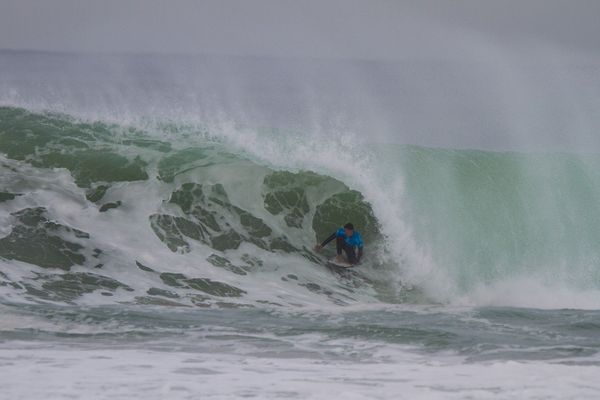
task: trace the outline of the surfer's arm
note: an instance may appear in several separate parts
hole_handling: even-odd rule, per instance
[[[337,234],[337,232],[335,232],[327,238],[322,242],[320,246],[323,247],[324,247],[336,238]]]

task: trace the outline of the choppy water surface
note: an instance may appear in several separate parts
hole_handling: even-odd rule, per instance
[[[1,333],[1,366],[14,378],[4,384],[5,392],[15,396],[45,395],[55,398],[78,396],[106,398],[130,396],[133,391],[151,398],[192,398],[200,392],[208,398],[258,397],[263,398],[327,398],[334,390],[350,398],[416,397],[421,398],[510,398],[525,393],[534,398],[594,398],[599,388],[594,376],[600,361],[597,355],[600,344],[597,333],[600,317],[599,312],[569,311],[548,311],[498,308],[468,309],[433,306],[397,306],[351,307],[344,309],[291,311],[251,309],[171,310],[164,307],[104,307],[24,306],[3,306],[5,325]]]

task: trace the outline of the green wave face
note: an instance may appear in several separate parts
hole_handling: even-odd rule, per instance
[[[402,150],[399,159],[406,183],[408,215],[417,242],[426,244],[438,264],[443,266],[464,293],[479,284],[487,284],[520,276],[529,276],[553,285],[572,285],[579,288],[600,288],[600,157],[595,155],[496,153],[491,152],[438,150],[409,147]]]

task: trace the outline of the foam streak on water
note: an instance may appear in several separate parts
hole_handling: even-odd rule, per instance
[[[150,399],[188,399],[199,395],[207,399],[232,399],[245,397],[330,399],[333,392],[344,399],[385,399],[389,398],[436,399],[462,399],[468,397],[482,399],[509,399],[525,395],[529,398],[562,399],[567,398],[594,399],[599,389],[595,368],[536,363],[490,363],[484,366],[447,361],[430,362],[400,351],[396,352],[394,362],[363,362],[359,365],[350,363],[336,362],[325,363],[301,358],[289,359],[189,353],[134,350],[34,349],[21,350],[9,349],[2,352],[2,361],[12,363],[15,381],[3,382],[4,393],[12,398],[22,397],[123,399],[131,398],[132,393]],[[74,382],[66,386],[60,382]],[[45,365],[42,374],[39,365]]]

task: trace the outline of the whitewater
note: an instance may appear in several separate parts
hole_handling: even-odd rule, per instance
[[[165,73],[163,61],[152,58],[0,52],[0,104],[0,398],[277,398],[350,399],[423,398],[431,399],[598,398],[600,303],[600,155],[589,152],[469,150],[391,143],[341,122],[332,98],[307,97],[277,104],[280,97],[260,79],[263,64],[256,60],[180,60]],[[357,226],[366,241],[366,262],[351,271],[335,271],[324,266],[333,249],[318,255],[312,247],[348,220]],[[204,79],[230,63],[238,65],[219,82]],[[301,93],[304,83],[284,78],[284,92]],[[344,79],[323,89],[335,92]],[[344,104],[350,111],[365,104]],[[246,105],[256,97],[256,110]]]

